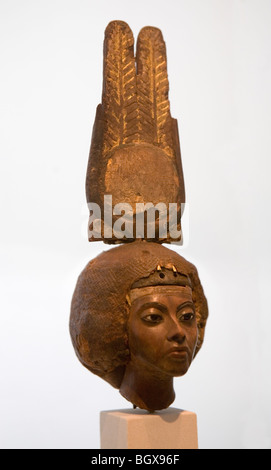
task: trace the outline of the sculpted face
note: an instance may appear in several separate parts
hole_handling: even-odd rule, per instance
[[[190,287],[172,286],[161,286],[157,287],[149,287],[142,289],[137,289],[137,294],[134,299],[131,293],[131,307],[128,328],[129,344],[132,362],[142,367],[153,371],[153,375],[157,374],[174,377],[184,375],[187,371],[192,361],[197,343],[198,333],[195,311],[192,299],[192,292]]]

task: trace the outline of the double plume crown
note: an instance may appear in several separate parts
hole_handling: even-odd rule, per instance
[[[160,30],[153,27],[145,27],[139,33],[136,46],[136,54],[134,54],[134,40],[132,32],[128,25],[121,21],[112,21],[105,30],[102,103],[98,105],[93,130],[86,184],[87,203],[95,203],[104,209],[104,195],[112,195],[112,204],[130,203],[134,215],[136,203],[152,203],[177,204],[179,222],[181,217],[181,206],[185,199],[184,186],[177,121],[171,117],[168,96],[169,86],[167,72],[166,47]],[[152,241],[171,241],[169,233],[165,239]],[[114,236],[105,242],[115,243]]]

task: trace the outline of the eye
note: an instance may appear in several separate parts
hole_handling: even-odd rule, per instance
[[[194,312],[186,312],[188,313],[183,313],[178,316],[178,320],[181,321],[192,321],[195,317],[195,316]]]
[[[152,324],[156,324],[160,323],[163,319],[162,315],[154,313],[152,313],[142,316],[142,320],[148,323]]]

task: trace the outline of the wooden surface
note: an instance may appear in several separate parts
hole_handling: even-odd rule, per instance
[[[198,449],[197,422],[197,417],[195,413],[170,407],[170,408],[152,413],[147,412],[139,409],[129,409],[106,411],[100,412],[100,427],[101,449]]]
[[[96,203],[102,210],[100,216],[95,216],[96,226],[94,231],[93,223],[94,217],[90,217],[88,235],[91,242],[101,240],[111,244],[120,243],[143,238],[147,240],[168,243],[182,241],[181,224],[182,206],[185,202],[185,191],[177,120],[171,117],[167,68],[166,46],[162,33],[158,28],[147,26],[141,29],[134,48],[134,36],[128,24],[117,20],[109,23],[105,31],[104,46],[102,102],[98,105],[93,129],[90,153],[86,178],[86,192],[87,202],[91,204]],[[169,211],[169,204],[174,203],[177,208],[177,230],[172,232],[167,228],[163,234],[159,233],[159,219],[169,227],[169,215],[164,221],[158,210],[159,215],[152,224],[155,232],[151,236],[145,223],[140,231],[140,237],[137,231],[137,203],[143,205],[150,203],[155,206],[162,201]],[[104,195],[111,195],[113,208],[118,204],[129,204],[129,210],[123,206],[123,211],[132,210],[133,216],[130,229],[118,231],[108,229],[109,219],[105,215],[109,210],[104,201]],[[120,217],[111,208],[112,223],[113,227]]]

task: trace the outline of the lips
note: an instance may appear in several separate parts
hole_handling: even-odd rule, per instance
[[[177,358],[180,357],[180,358],[182,357],[189,354],[189,349],[186,347],[174,347],[176,348],[172,348],[168,351],[168,355],[171,355],[169,356]]]

